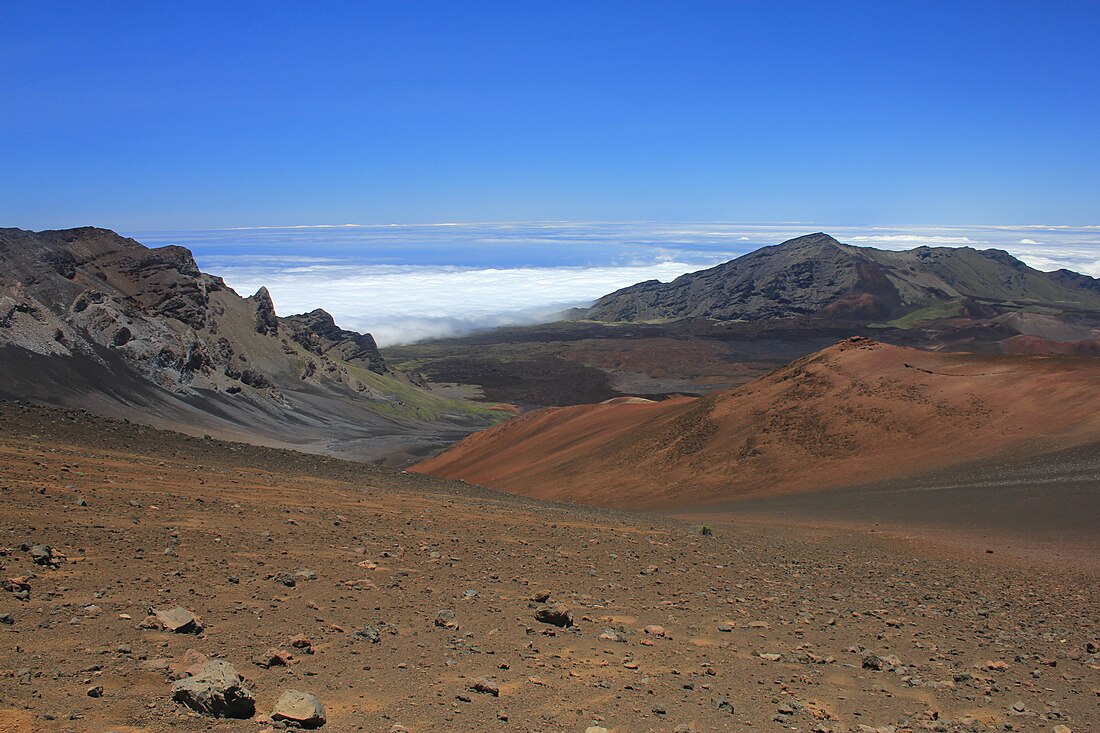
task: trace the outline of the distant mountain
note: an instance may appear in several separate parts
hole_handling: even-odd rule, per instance
[[[976,461],[1033,458],[1100,441],[1100,361],[1093,358],[951,354],[888,345],[853,337],[788,365],[743,386],[698,398],[677,397],[661,401],[622,398],[602,403],[536,410],[468,438],[411,469],[537,498],[630,509],[677,509],[747,497],[855,485],[920,475]]]
[[[219,278],[200,272],[189,250],[176,246],[151,249],[107,229],[89,228],[36,232],[0,228],[0,396],[92,410],[177,429],[366,459],[405,459],[426,454],[477,428],[491,424],[495,417],[485,408],[436,397],[388,368],[371,335],[340,329],[325,310],[279,318],[267,289],[242,299]]]
[[[863,321],[887,321],[909,317],[910,323],[923,317],[938,318],[969,312],[989,316],[1023,308],[1100,311],[1100,280],[1065,270],[1046,273],[1031,268],[1000,249],[980,250],[969,248],[923,247],[899,252],[843,244],[825,233],[815,233],[763,248],[716,267],[681,276],[668,284],[649,280],[604,296],[589,308],[576,312],[577,317],[602,321],[663,321],[698,318],[726,321],[814,317]]]

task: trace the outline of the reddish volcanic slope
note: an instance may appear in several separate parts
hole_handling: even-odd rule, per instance
[[[417,465],[414,470],[541,498],[615,507],[674,508],[748,496],[813,490],[913,475],[978,459],[1038,454],[1100,440],[1100,360],[1065,356],[998,356],[938,353],[891,346],[856,337],[790,364],[747,385],[698,399],[680,398],[654,403],[608,403],[534,411],[490,430],[473,434],[444,453]]]

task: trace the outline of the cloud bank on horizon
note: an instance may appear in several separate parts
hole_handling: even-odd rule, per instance
[[[382,346],[461,334],[481,329],[551,320],[564,309],[586,305],[612,291],[648,279],[667,280],[803,234],[822,230],[849,244],[887,249],[908,249],[923,245],[1005,249],[1037,270],[1065,268],[1100,277],[1100,226],[981,226],[845,227],[796,222],[767,224],[542,222],[414,225],[366,225],[342,224],[246,227],[225,230],[131,233],[149,246],[180,244],[191,248],[203,270],[223,277],[230,286],[245,296],[266,285],[281,315],[325,308],[343,328],[371,332]]]

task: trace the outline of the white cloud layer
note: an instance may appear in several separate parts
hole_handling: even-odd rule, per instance
[[[382,345],[458,334],[482,328],[547,320],[564,308],[587,305],[608,292],[647,279],[667,280],[803,234],[822,230],[850,244],[898,250],[924,245],[1004,249],[1039,270],[1069,269],[1100,277],[1100,226],[1012,225],[858,227],[801,222],[766,223],[517,222],[503,223],[382,224],[315,224],[286,227],[244,227],[228,230],[129,233],[148,245],[179,244],[192,248],[202,269],[225,278],[229,286],[246,295],[268,286],[280,315],[325,308],[342,327],[371,332]]]
[[[684,263],[666,262],[651,265],[610,267],[475,269],[423,266],[381,266],[319,265],[290,267],[276,273],[264,269],[230,268],[220,273],[231,287],[246,295],[266,285],[280,314],[299,313],[323,306],[343,328],[371,332],[381,346],[408,343],[429,338],[449,336],[485,328],[552,320],[561,310],[590,304],[593,300],[616,289],[647,279],[668,280],[699,267]]]

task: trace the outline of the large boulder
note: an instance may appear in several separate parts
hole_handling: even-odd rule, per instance
[[[182,606],[166,610],[150,609],[150,614],[141,624],[142,628],[160,629],[176,633],[190,633],[197,634],[202,632],[203,626],[200,618]]]
[[[326,713],[323,705],[318,698],[311,694],[295,690],[286,690],[278,700],[270,716],[273,721],[283,721],[296,724],[302,728],[310,729],[322,727],[326,722]]]
[[[231,664],[224,660],[208,661],[199,674],[177,681],[172,688],[173,699],[200,713],[216,717],[245,719],[252,717],[255,711],[255,701],[251,692],[244,686],[242,678]]]
[[[573,619],[571,611],[563,604],[557,604],[550,606],[543,606],[536,610],[535,619],[539,622],[565,628],[573,626]]]

